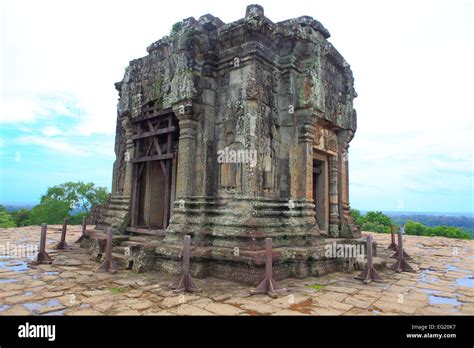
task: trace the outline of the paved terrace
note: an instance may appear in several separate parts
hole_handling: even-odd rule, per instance
[[[405,251],[414,258],[409,262],[418,273],[398,273],[387,269],[380,272],[386,282],[366,285],[353,278],[359,271],[351,273],[337,273],[318,278],[289,279],[279,282],[290,291],[276,299],[261,295],[249,296],[251,287],[230,282],[211,278],[195,280],[204,292],[196,294],[175,294],[169,288],[169,284],[176,278],[155,273],[138,274],[123,269],[116,274],[94,272],[99,263],[91,261],[89,255],[74,242],[81,235],[80,226],[68,226],[67,242],[74,247],[71,251],[52,251],[51,247],[60,239],[61,226],[48,226],[47,252],[55,259],[52,265],[31,266],[27,263],[35,257],[19,257],[7,252],[0,256],[0,315],[400,315],[474,315],[474,241],[469,241],[436,237],[405,236]],[[0,229],[0,255],[8,246],[29,245],[39,245],[40,226]],[[379,245],[379,256],[386,257],[390,254],[384,250],[389,245],[390,235],[372,234]],[[389,259],[388,265],[395,260]]]

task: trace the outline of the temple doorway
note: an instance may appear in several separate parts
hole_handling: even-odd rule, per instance
[[[312,194],[315,206],[316,217],[320,231],[328,231],[329,215],[328,206],[329,208],[328,180],[328,173],[327,156],[318,154],[313,157],[313,192]]]
[[[172,208],[175,197],[177,153],[178,149],[179,129],[177,119],[171,111],[159,111],[152,103],[145,106],[141,116],[134,121],[134,134],[132,138],[134,142],[135,156],[132,160],[133,170],[132,213],[130,227],[126,229],[130,232],[150,234],[163,234],[167,227],[172,213]]]

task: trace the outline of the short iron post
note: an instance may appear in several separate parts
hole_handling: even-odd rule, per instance
[[[112,273],[116,273],[117,269],[113,261],[112,256],[112,247],[113,249],[112,240],[113,242],[112,233],[112,228],[108,226],[107,230],[106,249],[106,258],[98,268],[97,271],[101,272],[105,272],[108,271]]]
[[[394,226],[395,225],[391,225],[391,242],[389,246],[386,248],[389,250],[397,251],[398,249],[398,247],[396,243],[395,243]]]
[[[81,243],[83,239],[87,238],[86,233],[85,235],[86,229],[86,219],[85,215],[82,219],[82,233],[80,237],[75,243]]]
[[[43,223],[41,228],[40,245],[40,246],[36,261],[33,261],[32,264],[51,264],[53,260],[45,250],[46,246],[47,225],[46,223]]]
[[[383,279],[376,270],[373,265],[373,253],[372,249],[373,241],[373,236],[368,234],[366,241],[367,245],[366,250],[367,248],[367,264],[365,270],[360,273],[359,275],[355,276],[355,279],[363,280],[366,285],[373,281],[376,282],[383,282]]]
[[[398,235],[398,249],[399,247],[397,254],[398,259],[397,260],[390,268],[394,270],[399,273],[404,271],[407,272],[415,272],[415,270],[406,262],[406,258],[407,258],[403,248],[403,237],[404,227],[400,227]]]
[[[399,228],[398,239],[398,246],[396,252],[390,257],[393,258],[399,258],[399,254],[402,253],[403,253],[403,258],[408,260],[412,258],[404,251],[403,246],[402,248],[403,242],[404,226],[400,226]]]
[[[272,239],[270,238],[265,238],[266,252],[265,273],[265,277],[259,285],[253,290],[251,290],[251,295],[260,294],[266,294],[273,298],[277,297],[279,292],[286,292],[287,290],[279,285],[273,278],[273,262]]]
[[[190,245],[191,237],[185,234],[183,243],[182,266],[182,275],[170,286],[175,293],[186,291],[191,292],[198,292],[203,291],[195,283],[190,274]]]
[[[63,221],[61,236],[61,240],[54,246],[54,249],[61,250],[67,250],[71,249],[66,242],[66,235],[68,220],[66,217]]]

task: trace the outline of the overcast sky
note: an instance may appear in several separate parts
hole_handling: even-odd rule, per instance
[[[355,102],[358,115],[358,129],[350,148],[350,198],[352,207],[364,210],[393,210],[435,212],[474,212],[473,111],[472,63],[473,59],[472,1],[297,1],[261,1],[266,16],[275,22],[307,14],[320,21],[331,33],[330,41],[352,66],[358,97]],[[144,56],[148,45],[169,33],[172,24],[184,18],[210,13],[227,23],[243,18],[248,1],[139,1],[48,1],[3,1],[1,5],[0,106],[0,203],[36,202],[47,187],[71,180],[91,181],[110,188],[112,171],[117,95],[113,84],[122,79],[125,68],[130,60]]]

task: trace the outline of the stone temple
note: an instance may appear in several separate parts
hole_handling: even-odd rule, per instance
[[[114,228],[114,256],[138,272],[153,270],[179,274],[183,235],[192,236],[191,270],[194,277],[214,277],[254,283],[263,277],[265,237],[273,238],[274,278],[317,276],[343,268],[344,260],[325,256],[325,246],[335,243],[355,245],[361,243],[360,232],[350,216],[348,188],[348,147],[356,129],[356,114],[352,101],[356,97],[351,69],[343,57],[327,40],[330,34],[323,25],[308,15],[276,23],[265,17],[261,5],[249,5],[244,18],[228,24],[209,14],[196,19],[189,18],[175,24],[170,34],[150,45],[147,56],[131,61],[122,80],[115,85],[119,93],[112,194],[94,231],[97,238],[106,227]],[[91,250],[100,255],[100,243],[91,243]]]

